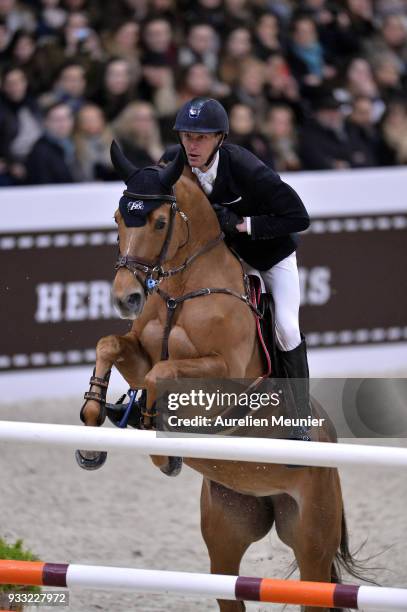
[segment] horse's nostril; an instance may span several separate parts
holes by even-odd
[[[126,298],[126,305],[130,307],[134,308],[139,306],[141,301],[141,297],[139,293],[133,293]]]

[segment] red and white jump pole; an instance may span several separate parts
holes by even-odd
[[[148,593],[160,593],[209,597],[218,599],[256,601],[275,603],[304,605],[329,608],[334,607],[355,609],[387,611],[385,612],[407,610],[407,589],[349,585],[326,583],[221,575],[210,575],[194,573],[69,564],[55,564],[51,563],[9,560],[0,560],[0,584],[37,585],[41,586],[119,590]]]

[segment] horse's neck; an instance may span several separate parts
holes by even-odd
[[[197,250],[216,238],[219,234],[220,230],[216,215],[210,203],[198,182],[195,175],[191,172],[190,168],[185,168],[185,174],[177,184],[176,189],[177,201],[180,209],[187,215],[188,219],[190,234],[188,243],[185,249],[189,251],[188,255],[192,255]]]
[[[222,240],[207,250],[205,249],[211,242],[215,242],[221,231],[214,211],[208,199],[197,183],[196,176],[187,168],[184,175],[176,186],[176,195],[179,208],[187,215],[189,227],[189,239],[187,244],[177,252],[174,258],[168,262],[168,267],[172,268],[182,264],[187,259],[201,252],[196,259],[183,273],[175,275],[168,282],[168,288],[174,292],[186,285],[209,286],[213,282],[218,283],[223,281],[223,286],[231,286],[240,283],[242,277],[240,267]],[[218,279],[221,274],[222,279]]]

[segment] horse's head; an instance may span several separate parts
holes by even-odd
[[[165,167],[154,166],[138,169],[126,158],[114,140],[111,149],[112,162],[116,170],[127,186],[120,200],[118,209],[115,214],[115,219],[118,226],[119,256],[116,266],[117,271],[112,290],[114,303],[122,318],[135,319],[142,312],[147,294],[155,289],[164,263],[172,259],[186,236],[182,215],[176,205],[173,187],[181,175],[184,167],[184,160],[182,152],[169,164]]]

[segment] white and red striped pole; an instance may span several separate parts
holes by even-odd
[[[369,610],[407,611],[407,589],[349,585],[331,583],[309,582],[238,576],[199,574],[195,573],[70,564],[55,564],[51,563],[9,560],[0,560],[0,584],[37,585],[41,586],[119,590],[148,593],[160,593],[209,597],[218,599],[256,601],[275,603],[304,605],[329,608],[333,607]]]

